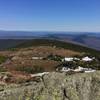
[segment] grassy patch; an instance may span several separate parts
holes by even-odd
[[[79,52],[83,53],[87,53],[92,55],[95,56],[93,55],[98,56],[99,56],[100,52],[100,51],[95,50],[90,48],[78,45],[70,43],[60,41],[56,40],[52,40],[48,39],[50,40],[46,39],[33,39],[35,40],[30,40],[24,41],[26,42],[19,45],[18,45],[14,48],[25,48],[23,47],[27,48],[25,47],[36,46],[55,46],[61,48],[67,49]]]
[[[50,55],[45,59],[57,61],[61,61],[63,58],[63,57],[56,55],[51,55],[53,54]]]
[[[30,74],[39,73],[44,71],[45,70],[41,67],[37,66],[32,66],[34,67],[17,67],[16,70],[19,71],[24,72]]]
[[[0,67],[0,72],[6,72],[7,70],[1,66]]]
[[[6,61],[7,59],[7,57],[1,56],[0,57],[0,64]]]

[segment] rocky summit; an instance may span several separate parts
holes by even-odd
[[[68,74],[64,73],[52,72],[41,77],[38,77],[38,81],[29,82],[27,83],[23,83],[18,85],[14,84],[6,84],[0,83],[0,100],[100,100],[100,72],[98,71],[91,73],[84,73]]]

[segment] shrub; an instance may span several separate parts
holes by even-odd
[[[8,48],[9,51],[16,51],[18,49],[14,48]]]
[[[1,56],[0,57],[0,64],[6,61],[7,59],[7,57]]]
[[[52,54],[48,56],[47,59],[57,61],[61,61],[63,57],[62,57],[58,55],[52,55]]]
[[[7,70],[1,66],[0,67],[0,72],[6,72]]]

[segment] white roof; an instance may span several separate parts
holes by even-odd
[[[72,69],[64,67],[60,70],[63,72],[67,72],[71,70]]]
[[[89,56],[82,58],[82,61],[92,61],[94,59],[87,57]]]
[[[67,58],[66,56],[64,59],[66,61],[73,61],[74,58],[70,57]]]
[[[84,68],[79,66],[78,68],[74,70],[75,72],[84,71],[86,73],[94,72],[97,71],[90,68]]]
[[[77,71],[86,71],[91,70],[89,68],[85,68],[78,66],[78,68],[73,71],[79,72]]]
[[[80,60],[80,59],[75,57],[74,60]]]
[[[85,71],[85,73],[89,73],[97,71],[95,70],[88,70],[90,71]]]

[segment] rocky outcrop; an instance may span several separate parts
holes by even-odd
[[[32,82],[19,85],[12,86],[10,85],[3,86],[1,90],[0,91],[0,100],[100,100],[100,72],[88,73],[80,73],[69,75],[65,73],[61,73],[53,72],[46,75],[44,75],[41,79],[40,77],[40,81],[36,82]]]

